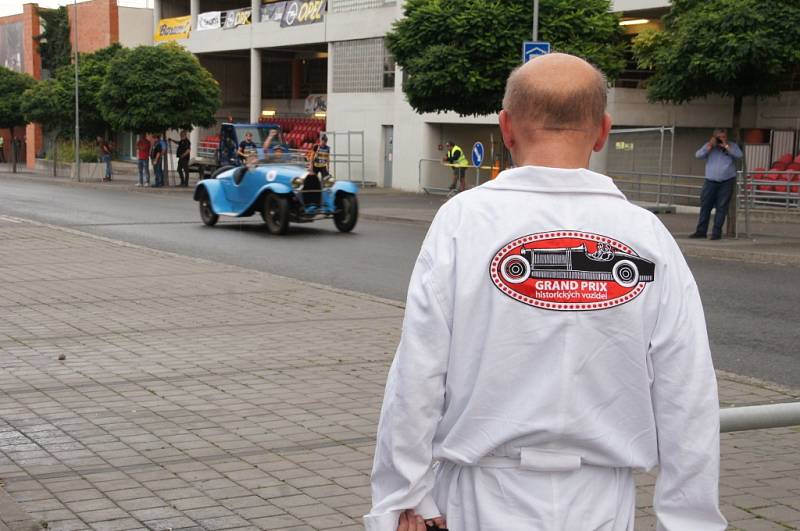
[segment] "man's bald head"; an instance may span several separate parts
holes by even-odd
[[[535,58],[512,72],[507,82],[503,103],[503,108],[517,126],[529,131],[542,130],[592,130],[602,125],[607,101],[607,84],[604,75],[597,69],[582,59],[568,54],[554,53]]]

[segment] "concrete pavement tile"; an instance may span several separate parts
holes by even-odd
[[[752,509],[751,512],[756,515],[769,520],[777,522],[784,522],[800,520],[800,511],[784,505],[777,504],[769,507]]]
[[[116,520],[111,520],[93,523],[91,528],[97,531],[129,531],[145,529],[140,522],[131,518],[123,518]]]
[[[287,513],[283,509],[267,503],[263,501],[260,505],[235,509],[236,514],[251,521],[254,519],[265,517],[281,515]],[[298,508],[292,508],[293,511]]]
[[[92,510],[80,512],[77,513],[78,517],[89,524],[96,522],[98,522],[116,519],[124,518],[128,516],[126,512],[116,507],[107,508],[98,510]]]
[[[329,529],[343,526],[344,525],[357,524],[351,518],[341,514],[328,514],[330,515],[314,516],[305,518],[304,521],[310,525],[314,529]]]
[[[198,521],[203,528],[211,531],[216,530],[231,529],[246,526],[250,523],[239,516],[232,515],[234,516],[226,516],[215,518],[205,519]]]
[[[263,530],[272,530],[272,531],[285,528],[292,526],[303,525],[302,521],[290,515],[285,514],[283,515],[279,515],[262,518],[258,518],[251,521],[251,523]]]
[[[167,506],[168,502],[159,497],[153,496],[117,501],[117,504],[123,509],[129,512],[136,510],[157,508]]]

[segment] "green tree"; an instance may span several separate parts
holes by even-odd
[[[63,6],[55,9],[38,8],[38,14],[43,21],[43,32],[34,38],[37,42],[43,68],[53,73],[59,68],[70,64],[72,51],[70,36],[70,29],[67,8]]]
[[[93,138],[98,135],[103,136],[112,128],[100,111],[100,90],[106,78],[111,61],[123,51],[123,47],[117,43],[90,53],[79,53],[79,98],[80,128],[81,136],[85,138]],[[75,81],[74,64],[59,68],[54,77],[67,93],[71,95],[72,102],[69,106],[70,121],[74,121],[74,101]]]
[[[21,110],[27,122],[33,122],[41,124],[45,132],[51,141],[53,162],[53,175],[56,176],[57,164],[57,148],[58,140],[64,132],[68,131],[73,122],[73,102],[71,96],[57,80],[52,79],[43,81],[39,81],[25,91],[22,96]]]
[[[404,7],[405,17],[396,22],[387,37],[387,47],[407,76],[402,86],[412,107],[419,112],[435,112],[454,111],[462,115],[489,114],[500,110],[506,80],[511,70],[520,64],[522,43],[531,38],[532,16],[532,2],[519,0],[408,0]],[[609,79],[614,79],[625,66],[623,37],[618,15],[611,13],[609,0],[541,0],[539,39],[551,42],[553,50],[574,54],[585,58],[603,70]]]
[[[213,125],[215,114],[221,103],[219,85],[208,71],[202,67],[196,57],[174,43],[157,46],[142,46],[129,50],[124,50],[111,60],[107,76],[100,91],[100,108],[105,119],[117,130],[163,132],[169,129],[190,129],[193,125],[208,126]]]
[[[18,152],[14,136],[14,129],[28,124],[21,110],[23,95],[24,91],[33,85],[35,81],[31,76],[13,71],[4,67],[0,66],[0,111],[0,128],[8,128],[11,136],[12,154],[12,172],[16,173]]]
[[[634,40],[634,52],[641,67],[655,70],[647,84],[648,96],[651,101],[681,103],[715,94],[733,98],[732,123],[736,140],[740,138],[742,104],[745,97],[752,96],[762,97],[777,94],[786,78],[800,63],[800,6],[796,0],[776,0],[768,2],[757,0],[675,0],[669,13],[664,18],[664,30],[643,32]]]

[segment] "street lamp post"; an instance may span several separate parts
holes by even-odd
[[[74,0],[74,39],[75,43],[74,58],[75,92],[75,160],[76,178],[80,183],[80,154],[79,145],[80,141],[79,114],[79,73],[78,34],[78,11],[77,0]]]
[[[539,5],[539,0],[533,0],[533,18],[532,39],[534,42],[538,41]]]

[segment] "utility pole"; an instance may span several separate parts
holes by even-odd
[[[79,116],[79,73],[78,36],[78,11],[77,0],[74,0],[74,42],[75,40],[74,51],[75,97],[75,160],[76,178],[80,183],[80,139]]]
[[[534,42],[538,41],[539,9],[539,0],[533,0],[533,18],[532,39]]]

